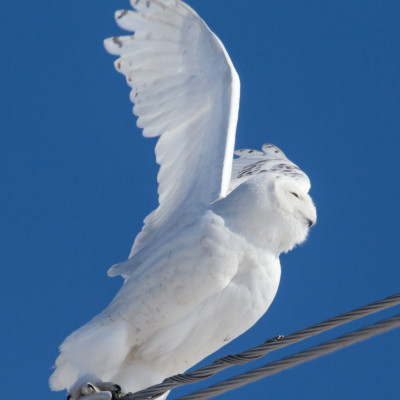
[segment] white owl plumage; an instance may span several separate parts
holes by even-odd
[[[191,8],[180,0],[130,0],[135,11],[117,11],[116,16],[117,25],[135,34],[107,39],[104,46],[110,53],[120,56],[115,63],[117,70],[126,76],[138,121],[145,137],[159,136],[156,148],[156,159],[160,166],[158,177],[159,207],[145,219],[143,230],[137,235],[129,259],[113,266],[109,272],[110,276],[122,275],[125,279],[124,285],[106,309],[68,337],[61,346],[50,385],[53,390],[68,389],[72,399],[104,393],[104,399],[111,398],[110,387],[101,382],[111,381],[121,386],[124,392],[133,392],[160,382],[168,376],[183,372],[251,327],[267,310],[277,292],[280,276],[279,255],[305,240],[310,226],[316,221],[316,210],[309,195],[310,183],[309,178],[274,145],[264,145],[262,151],[238,150],[234,159],[234,145],[239,103],[239,78],[222,43]]]

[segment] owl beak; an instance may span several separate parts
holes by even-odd
[[[310,220],[312,219],[307,219],[307,223],[309,228],[313,226],[315,222],[316,221]]]

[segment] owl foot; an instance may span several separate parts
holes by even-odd
[[[74,387],[67,396],[67,400],[117,400],[122,399],[125,395],[121,393],[121,387],[118,385],[111,382],[106,382],[96,381],[95,383],[89,382],[84,383]]]

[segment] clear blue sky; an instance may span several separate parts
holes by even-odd
[[[0,171],[1,315],[2,321],[0,374],[4,392],[21,397],[61,400],[65,394],[50,392],[46,383],[59,346],[65,336],[96,314],[112,299],[122,280],[105,276],[109,266],[126,258],[143,219],[156,205],[156,166],[153,153],[154,141],[143,139],[136,127],[124,79],[113,70],[113,58],[103,50],[102,39],[120,33],[113,20],[114,10],[128,7],[128,1],[19,1],[2,3],[0,17],[2,52],[0,60]],[[283,274],[277,297],[265,317],[243,337],[218,352],[218,356],[245,349],[278,334],[286,334],[339,313],[400,291],[399,241],[400,49],[400,2],[392,0],[276,1],[193,0],[189,2],[223,41],[240,75],[243,88],[236,146],[258,148],[267,141],[277,145],[310,176],[319,219],[306,244],[281,258]],[[400,335],[399,329],[219,397],[223,399],[398,399]],[[357,323],[273,354],[252,366],[258,366],[362,325]],[[245,370],[240,367],[222,378]],[[362,323],[371,323],[379,317],[370,317]],[[175,394],[195,390],[192,386]],[[395,314],[393,309],[381,317]]]

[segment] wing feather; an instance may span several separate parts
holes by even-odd
[[[235,151],[235,155],[239,157],[233,160],[232,176],[229,190],[232,191],[242,183],[249,179],[256,174],[273,174],[279,177],[289,176],[302,186],[307,193],[310,188],[310,181],[308,177],[299,167],[289,160],[281,150],[272,144],[264,144],[261,151],[250,149],[241,149]]]
[[[202,20],[190,7],[178,0],[132,0],[131,4],[136,11],[119,10],[115,15],[118,26],[135,34],[129,36],[113,37],[105,41],[105,47],[112,54],[120,56],[115,62],[116,69],[124,75],[131,89],[130,100],[135,103],[133,110],[138,117],[137,126],[143,129],[144,137],[160,137],[156,146],[156,160],[160,165],[158,180],[159,207],[147,217],[142,231],[136,238],[128,261],[123,263],[124,276],[132,273],[152,249],[166,242],[175,233],[191,222],[214,201],[227,195],[231,174],[235,134],[238,114],[240,85],[238,76],[223,45]],[[121,264],[108,271],[111,276],[118,275],[122,269]]]

